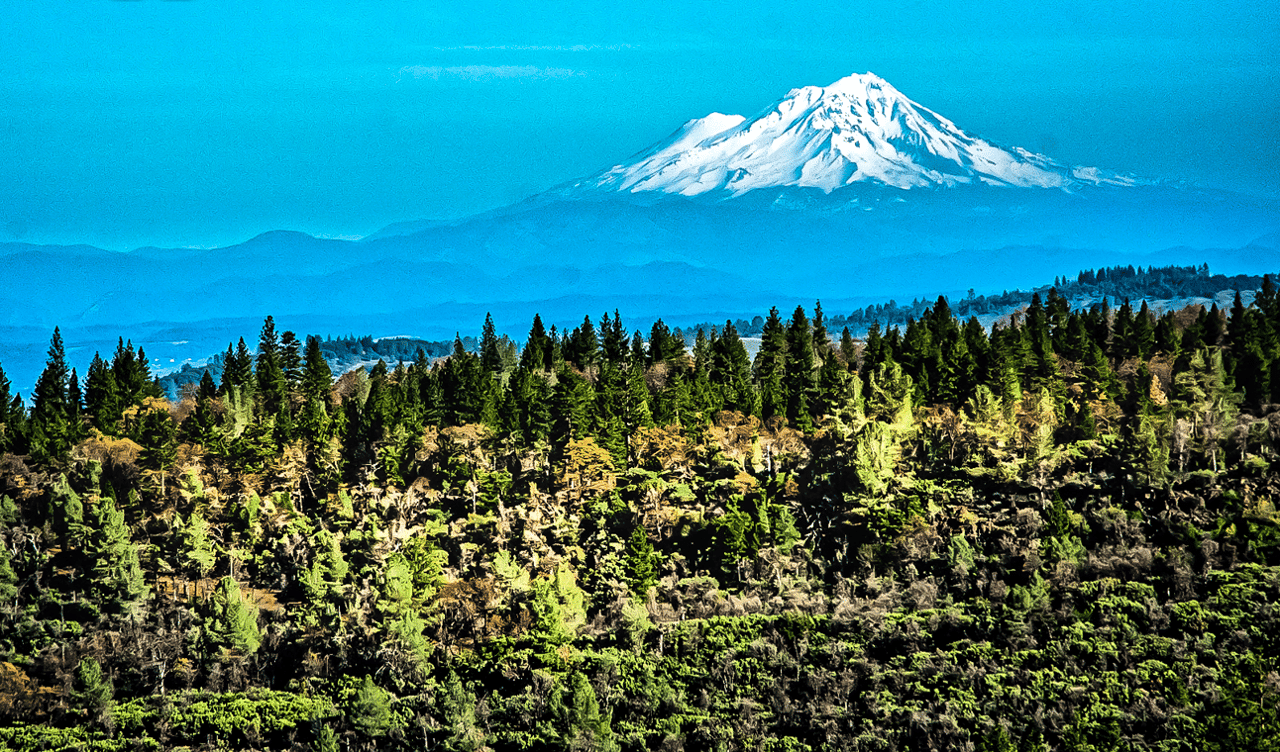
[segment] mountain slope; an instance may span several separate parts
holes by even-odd
[[[1067,167],[1046,156],[1018,148],[1006,149],[966,133],[948,119],[906,97],[886,81],[871,73],[848,76],[826,87],[809,86],[795,89],[752,119],[717,113],[690,121],[664,141],[618,165],[567,187],[566,194],[598,191],[641,192],[649,191],[690,196],[721,193],[736,196],[761,188],[796,187],[817,188],[827,192],[862,182],[903,189],[974,184],[1065,189],[1081,185],[1133,185],[1136,180],[1090,167]]]

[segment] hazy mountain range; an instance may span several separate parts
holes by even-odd
[[[35,380],[51,328],[59,325],[84,362],[117,333],[134,334],[165,367],[224,347],[230,335],[252,337],[265,314],[300,332],[447,335],[476,329],[490,309],[500,327],[520,336],[535,311],[552,323],[619,308],[628,319],[709,320],[822,298],[827,311],[887,298],[1028,286],[1095,265],[1208,262],[1216,272],[1280,272],[1280,208],[1275,201],[1112,173],[1103,168],[1062,165],[1048,156],[988,142],[911,100],[878,76],[852,75],[829,86],[797,88],[754,117],[714,113],[690,121],[657,144],[623,162],[505,208],[452,222],[401,222],[359,241],[324,240],[293,232],[270,232],[238,245],[214,250],[143,248],[121,253],[84,246],[0,245],[5,284],[0,291],[0,361],[19,387]]]

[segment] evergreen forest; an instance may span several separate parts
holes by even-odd
[[[734,322],[699,328],[691,345],[661,322],[631,333],[617,310],[559,332],[536,317],[521,347],[485,323],[477,340],[334,374],[318,337],[279,331],[268,317],[253,351],[242,339],[172,400],[129,341],[77,373],[55,328],[45,369],[27,400],[0,374],[0,750],[961,750],[974,752],[1280,749],[1280,298],[1271,276],[1229,308],[1193,306],[1161,313],[1108,298],[1083,309],[1052,287],[990,329],[940,298],[900,325],[871,320],[863,338],[825,317],[820,304],[764,316],[754,359]],[[1100,284],[1092,271],[1071,285]]]

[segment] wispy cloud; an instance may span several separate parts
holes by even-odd
[[[437,46],[429,49],[439,52],[466,51],[510,51],[569,52],[614,51],[636,49],[634,45],[625,44],[619,45],[577,44],[575,45],[479,45]]]
[[[508,79],[562,79],[585,75],[582,71],[566,68],[523,65],[499,65],[428,66],[417,65],[403,67],[398,71],[397,81],[407,78],[436,80],[451,79],[471,81],[483,81]]]

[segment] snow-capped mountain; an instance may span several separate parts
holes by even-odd
[[[567,192],[655,192],[692,196],[722,193],[735,196],[760,188],[799,187],[831,191],[861,182],[904,189],[973,184],[1067,189],[1080,185],[1134,185],[1135,179],[1094,168],[1064,166],[1049,157],[1016,147],[1004,148],[967,133],[946,118],[906,97],[888,82],[871,73],[847,76],[826,87],[809,86],[795,89],[754,118],[716,113],[690,121],[665,140],[623,163],[569,186]]]

